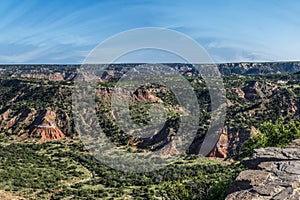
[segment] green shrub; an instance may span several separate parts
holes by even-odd
[[[259,130],[260,132],[256,135],[251,135],[244,145],[244,152],[246,156],[250,156],[252,154],[253,150],[254,149],[258,148],[271,147],[284,147],[288,144],[293,140],[299,138],[300,138],[300,122],[298,121],[294,121],[287,123],[284,122],[286,121],[282,118],[283,119],[277,120],[274,122],[271,121],[265,122],[260,126]]]

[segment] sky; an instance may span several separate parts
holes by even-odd
[[[91,50],[106,39],[114,35],[127,30],[146,27],[157,27],[171,29],[182,33],[192,38],[207,51],[211,58],[216,62],[276,61],[289,61],[300,60],[300,19],[299,15],[300,1],[296,0],[253,0],[249,1],[237,0],[207,0],[189,1],[159,0],[155,1],[135,0],[128,1],[120,0],[107,1],[99,0],[0,0],[0,63],[82,63]]]

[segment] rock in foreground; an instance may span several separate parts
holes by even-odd
[[[296,140],[286,148],[273,148],[257,149],[250,159],[245,160],[245,165],[250,169],[240,173],[232,187],[231,192],[227,197],[226,200],[267,200],[271,199],[278,200],[300,200],[300,139]]]

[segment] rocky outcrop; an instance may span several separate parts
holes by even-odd
[[[149,137],[140,137],[134,136],[128,141],[128,145],[134,147],[134,148],[145,149],[150,149],[151,151],[155,151],[162,148],[166,147],[164,150],[164,155],[166,156],[171,155],[175,155],[179,154],[179,152],[176,147],[176,144],[172,141],[174,141],[174,132],[173,128],[170,128],[172,123],[178,123],[173,120],[167,120],[167,121],[161,130],[157,132],[155,132]]]
[[[213,150],[209,153],[208,157],[221,158],[227,158],[228,154],[227,150],[229,145],[229,142],[227,128],[226,126],[222,131],[222,134],[221,134],[219,139]]]
[[[36,137],[40,137],[39,141],[37,142],[45,142],[51,140],[55,140],[64,138],[65,136],[62,132],[56,125],[55,121],[56,117],[56,114],[53,112],[49,110],[46,110],[48,111],[44,111],[40,116],[38,116],[31,126],[29,131],[30,135]]]
[[[258,100],[259,99],[263,98],[263,96],[264,96],[262,91],[261,90],[257,81],[249,81],[249,83],[248,81],[243,89],[242,87],[242,89],[244,93],[244,98],[248,100],[249,101],[254,101],[254,102]]]
[[[0,109],[0,132],[5,131],[10,134],[16,131],[19,135],[24,133],[25,131],[26,133],[25,128],[21,128],[20,125],[20,124],[24,126],[24,124],[28,124],[33,120],[34,116],[36,113],[37,112],[33,109],[26,108],[21,110],[16,111],[16,112],[11,109],[10,110],[10,106],[3,107],[5,108]]]
[[[278,200],[296,200],[300,199],[300,139],[294,141],[287,147],[283,149],[281,148],[268,148],[255,150],[253,155],[251,158],[244,160],[244,165],[250,169],[240,173],[232,187],[230,193],[225,200],[241,200],[239,199],[248,200],[267,200],[271,199]]]
[[[150,102],[163,103],[163,101],[159,98],[152,94],[151,93],[151,92],[139,89],[134,92],[134,97],[136,101],[141,102]]]

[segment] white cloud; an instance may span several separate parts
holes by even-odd
[[[23,63],[30,62],[38,58],[39,57],[41,57],[41,55],[46,54],[46,51],[41,49],[35,49],[37,50],[28,51],[23,53],[11,55],[0,55],[0,63]]]

